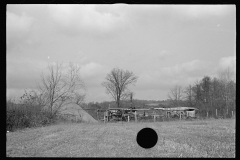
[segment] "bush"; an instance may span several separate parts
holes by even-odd
[[[29,127],[29,128],[32,127],[43,126],[48,125],[55,122],[55,117],[52,117],[50,113],[46,111],[41,111],[41,107],[36,105],[26,104],[16,104],[10,101],[8,101],[6,106],[7,110],[6,125],[6,129],[9,131],[13,131],[17,129],[21,129]]]

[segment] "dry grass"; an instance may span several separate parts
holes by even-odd
[[[95,124],[86,124],[82,123],[78,124],[62,124],[32,129],[28,129],[21,131],[7,133],[7,156],[12,157],[96,157],[235,157],[235,119],[219,120],[191,121],[156,122],[142,123],[127,122],[121,123],[111,123],[105,124],[101,123]],[[140,147],[136,141],[136,135],[143,127],[151,127],[158,133],[158,141],[155,147],[147,150]]]

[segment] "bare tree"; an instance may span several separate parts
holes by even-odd
[[[228,114],[229,104],[230,101],[235,99],[235,96],[231,96],[229,95],[234,95],[236,94],[231,94],[232,90],[233,90],[230,84],[234,81],[233,77],[234,75],[233,71],[230,70],[229,67],[223,71],[219,74],[220,83],[222,84],[223,88],[222,97],[225,101],[226,111],[227,109],[226,114]]]
[[[211,78],[208,76],[204,76],[204,77],[201,82],[201,84],[200,82],[203,93],[205,103],[209,103],[210,102],[210,98],[211,84]]]
[[[74,103],[80,106],[81,105],[82,105],[85,99],[86,95],[85,93],[77,93],[75,94]]]
[[[120,101],[125,99],[130,96],[131,92],[128,90],[128,86],[132,84],[134,85],[139,77],[135,76],[132,72],[126,70],[126,71],[123,70],[118,68],[114,68],[106,77],[106,81],[101,84],[106,88],[106,93],[111,95],[114,99],[115,100],[118,107],[120,107]]]
[[[180,102],[183,98],[183,90],[181,86],[177,85],[176,85],[170,90],[170,94],[169,92],[168,96],[175,106],[179,106]]]
[[[186,94],[185,98],[189,106],[192,107],[193,105],[193,101],[194,97],[193,93],[194,95],[193,90],[193,89],[191,85],[190,85],[188,86],[187,86],[183,92]]]
[[[80,98],[81,94],[78,93],[83,89],[84,89],[84,84],[79,74],[80,67],[76,66],[75,66],[71,63],[69,63],[69,65],[68,70],[66,74],[63,74],[62,68],[62,64],[57,64],[55,65],[49,65],[48,68],[49,74],[47,75],[41,75],[41,83],[38,87],[40,92],[39,98],[40,98],[44,101],[44,105],[46,105],[50,111],[51,115],[52,116],[57,114],[64,105],[68,103],[72,103],[74,101],[78,103],[79,103],[80,99],[82,100],[84,97]]]
[[[202,104],[204,100],[203,90],[201,84],[201,80],[200,82],[197,80],[196,80],[193,85],[192,88],[194,100],[194,104],[198,106]]]

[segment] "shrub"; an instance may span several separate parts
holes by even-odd
[[[31,104],[17,104],[10,101],[7,101],[7,107],[6,105],[7,110],[6,125],[6,129],[9,131],[13,131],[17,129],[21,129],[29,127],[29,128],[32,127],[43,126],[48,125],[55,122],[55,117],[50,114],[49,112],[45,111],[41,111],[41,107],[37,105]]]

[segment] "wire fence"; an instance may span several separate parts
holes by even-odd
[[[214,119],[225,118],[235,118],[235,114],[236,114],[235,110],[229,110],[225,111],[227,110],[213,109],[215,110],[203,111],[199,111],[197,114],[199,119],[216,118]]]

